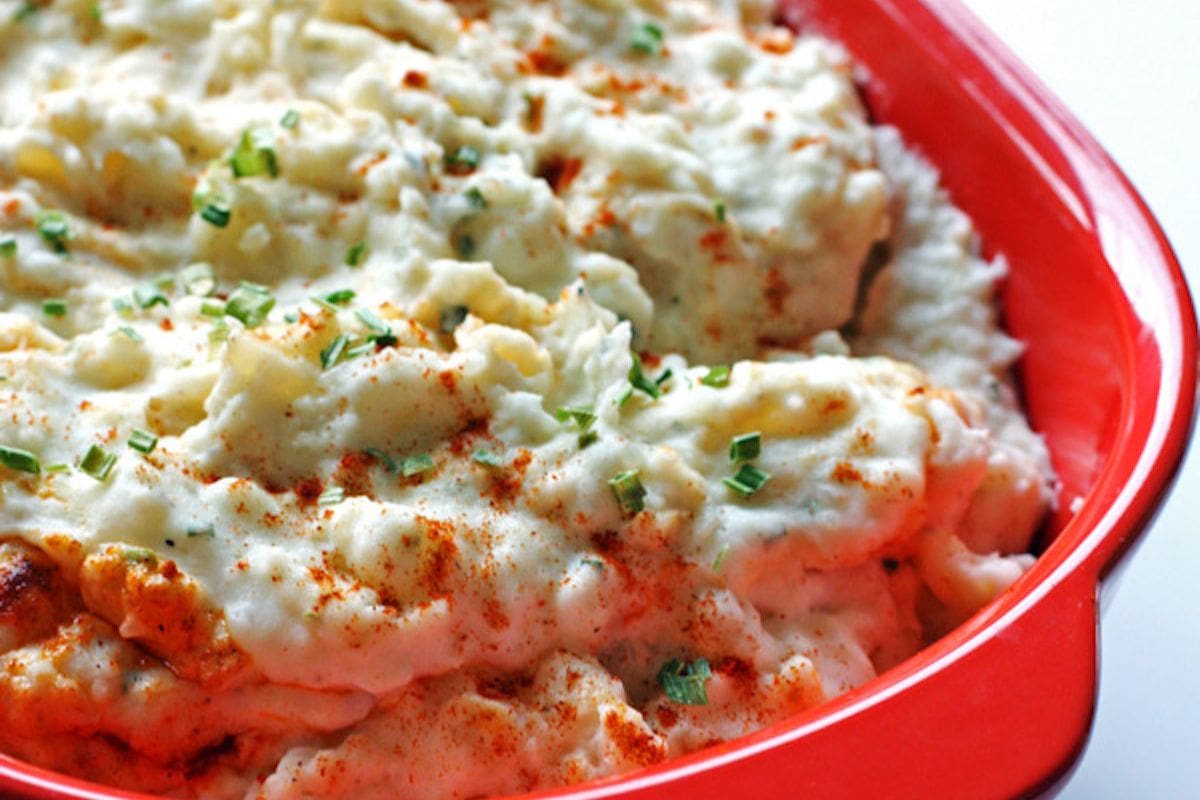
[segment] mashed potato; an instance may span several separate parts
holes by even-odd
[[[993,292],[1004,266],[977,257],[970,225],[894,132],[869,125],[837,46],[770,26],[770,6],[756,0],[457,0],[62,0],[0,3],[0,748],[22,758],[114,785],[203,797],[458,798],[526,790],[627,771],[740,735],[864,683],[981,607],[1027,569],[1029,538],[1052,495],[1047,450],[1022,419],[1007,370],[1021,348],[997,329]]]

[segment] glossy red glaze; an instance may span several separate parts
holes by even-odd
[[[787,22],[840,39],[867,70],[864,93],[876,119],[894,125],[939,168],[954,199],[977,223],[988,253],[1005,253],[1012,270],[1003,295],[1008,327],[1029,345],[1021,369],[1030,415],[1048,440],[1062,484],[1060,508],[1048,524],[1046,552],[1019,583],[953,633],[894,670],[819,709],[735,742],[617,780],[539,794],[540,798],[837,797],[1011,797],[1045,787],[1070,768],[1087,738],[1096,694],[1097,584],[1148,524],[1168,489],[1189,440],[1196,385],[1197,329],[1184,279],[1166,241],[1138,196],[1098,145],[1043,87],[954,0],[784,0]],[[38,797],[132,798],[0,758],[0,786]]]

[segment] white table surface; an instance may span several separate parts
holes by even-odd
[[[1106,148],[1139,189],[1167,232],[1195,293],[1200,294],[1200,0],[963,0],[1072,110]],[[1094,729],[1086,755],[1060,797],[1069,800],[1100,798],[1200,798],[1200,578],[1200,453],[1192,452],[1166,506],[1121,577],[1102,617],[1100,697]]]

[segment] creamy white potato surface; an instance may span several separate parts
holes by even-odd
[[[1021,416],[1008,370],[1021,348],[999,329],[993,300],[1004,265],[979,258],[971,226],[895,132],[871,127],[854,90],[851,64],[836,44],[773,27],[768,3],[628,0],[263,0],[0,0],[0,751],[115,786],[194,797],[464,798],[518,792],[642,768],[777,721],[867,681],[978,610],[1028,569],[1030,538],[1053,493],[1047,450]]]

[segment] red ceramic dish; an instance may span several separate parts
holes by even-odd
[[[1148,525],[1170,485],[1189,438],[1196,392],[1197,328],[1184,280],[1166,240],[1127,181],[1085,131],[956,0],[784,0],[784,19],[799,28],[820,31],[844,43],[866,70],[865,96],[875,118],[901,128],[907,140],[938,166],[956,202],[974,218],[989,253],[1005,253],[1012,269],[1003,297],[1008,328],[1029,347],[1020,368],[1029,414],[1048,440],[1062,485],[1059,508],[1047,525],[1045,552],[1023,580],[949,636],[876,680],[812,712],[744,739],[620,779],[539,794],[540,798],[847,797],[1011,797],[1045,788],[1068,773],[1087,740],[1096,692],[1097,589],[1101,580]],[[138,797],[72,780],[0,756],[0,790],[35,797],[120,798]]]

